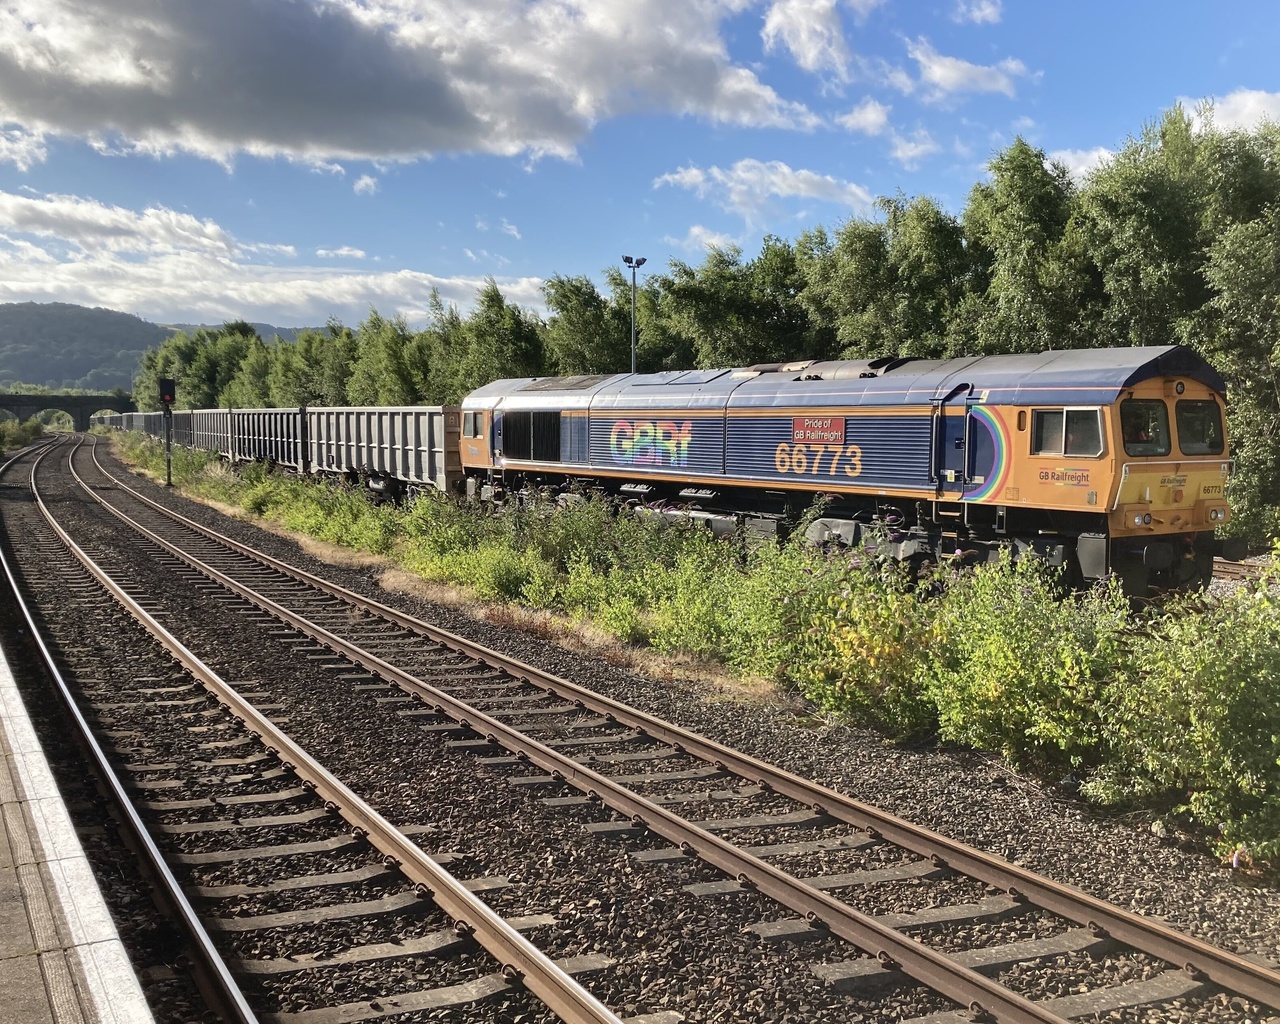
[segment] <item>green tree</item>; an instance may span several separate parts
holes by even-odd
[[[1097,344],[1085,326],[1090,322],[1086,310],[1090,300],[1093,281],[1077,228],[1071,224],[1079,198],[1065,166],[1047,163],[1045,153],[1019,138],[990,162],[991,181],[974,185],[963,215],[964,229],[982,286],[972,317],[972,337],[960,332],[951,347],[991,353],[1030,352]]]
[[[697,358],[692,340],[677,329],[668,314],[673,299],[665,286],[666,278],[660,274],[653,274],[637,282],[636,301],[637,370],[642,373],[694,368]],[[614,307],[625,309],[627,313],[627,346],[629,370],[631,290],[631,277],[616,266],[605,269],[605,281]]]
[[[456,306],[450,304],[446,306],[437,292],[433,290],[429,306],[431,318],[427,327],[419,336],[419,357],[414,367],[424,372],[423,391],[426,401],[437,404],[450,404],[456,402],[463,393],[461,383],[461,366],[469,346],[466,325]]]
[[[1259,219],[1229,226],[1211,248],[1205,277],[1217,293],[1209,304],[1216,315],[1212,340],[1212,359],[1230,380],[1229,425],[1238,472],[1230,487],[1236,532],[1257,538],[1280,534],[1280,207],[1273,206]]]
[[[805,285],[800,297],[815,324],[834,332],[835,343],[846,358],[909,356],[937,357],[945,352],[952,313],[968,289],[974,271],[960,224],[927,197],[908,201],[901,196],[876,202],[882,220],[855,218],[845,223],[832,239],[822,228],[802,236],[797,248]]]
[[[621,373],[630,370],[630,308],[602,295],[591,280],[584,276],[568,277],[554,275],[544,284],[543,291],[551,315],[546,325],[545,344],[549,368],[562,375],[589,373]]]
[[[415,403],[419,398],[406,358],[412,336],[402,315],[388,321],[372,308],[370,314],[357,328],[357,354],[347,386],[347,396],[350,403],[357,406],[370,405],[400,406]]]
[[[272,405],[269,379],[273,362],[272,350],[255,334],[230,381],[218,395],[217,402],[218,407],[245,408],[262,408]]]
[[[739,247],[710,247],[702,264],[696,268],[675,259],[671,262],[668,274],[652,276],[662,293],[660,311],[668,332],[686,340],[699,366],[706,368],[750,365],[757,363],[800,359],[823,355],[833,347],[834,334],[813,322],[799,296],[806,283],[794,245],[772,235],[765,237],[760,254],[754,260],[745,260]]]
[[[1179,107],[1168,112],[1159,124],[1147,128],[1138,139],[1131,140],[1114,159],[1094,173],[1082,197],[1082,228],[1090,260],[1101,270],[1106,297],[1095,345],[1164,345],[1178,341],[1180,321],[1212,298],[1201,270],[1206,255],[1199,227],[1203,177],[1196,169],[1198,142],[1188,117]]]
[[[507,302],[493,279],[489,279],[478,294],[475,308],[465,319],[462,334],[466,349],[457,363],[457,376],[445,401],[454,403],[471,390],[497,379],[540,376],[544,371],[543,324],[534,314]]]

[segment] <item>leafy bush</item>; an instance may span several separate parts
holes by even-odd
[[[646,582],[655,587],[657,599],[652,606],[649,622],[649,640],[655,648],[666,653],[688,653],[705,658],[723,658],[732,648],[733,635],[730,626],[729,604],[738,573],[733,566],[727,566],[723,547],[708,535],[691,539],[688,547],[670,569],[656,566],[645,575]]]
[[[272,503],[274,488],[270,481],[263,481],[250,487],[245,493],[241,501],[241,506],[252,514],[265,515]]]
[[[902,737],[929,731],[934,724],[935,710],[922,696],[918,681],[929,633],[929,608],[904,566],[869,558],[863,552],[845,564],[834,588],[819,588],[820,604],[811,601],[803,613],[807,646],[792,670],[803,692],[825,710],[847,714],[864,723],[879,725]]]
[[[16,420],[7,420],[0,423],[0,452],[25,447],[43,435],[44,426],[35,417],[24,422],[20,422]]]
[[[1280,859],[1280,563],[1274,562],[1258,584],[1229,591],[1218,603],[1184,598],[1163,608],[1133,640],[1133,661],[1126,675],[1103,693],[1103,729],[1112,757],[1086,784],[1086,794],[1101,802],[1110,803],[1174,796],[1177,811],[1187,812],[1204,825],[1219,830],[1224,847],[1247,846],[1254,857]]]
[[[583,614],[589,617],[607,602],[610,594],[608,574],[597,572],[588,556],[584,554],[570,561],[566,578],[558,590],[558,606],[567,612]]]
[[[408,505],[403,517],[402,529],[404,534],[413,544],[440,554],[470,549],[481,541],[495,539],[503,534],[503,528],[496,518],[485,513],[482,507],[464,503],[453,497],[432,492],[422,492]]]
[[[1013,762],[1050,762],[1064,755],[1075,764],[1094,756],[1102,738],[1097,708],[1105,683],[1122,663],[1129,605],[1116,585],[1099,585],[1082,594],[1063,594],[1055,571],[1031,557],[1013,563],[1007,559],[947,578],[927,639],[921,638],[926,653],[921,674],[924,695],[937,707],[941,736],[981,749],[1000,751]]]

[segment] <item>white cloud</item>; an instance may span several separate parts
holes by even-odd
[[[371,195],[377,193],[379,185],[377,178],[367,174],[362,176],[354,183],[353,190],[358,195]]]
[[[238,154],[290,158],[328,171],[344,160],[405,161],[444,152],[572,156],[579,141],[601,120],[633,113],[667,113],[729,125],[813,129],[820,121],[804,104],[784,99],[747,67],[734,63],[721,32],[723,22],[746,7],[737,0],[523,0],[315,0],[289,3],[248,0],[171,4],[142,0],[9,0],[0,7],[0,126],[6,131],[2,157],[23,167],[44,158],[44,137],[82,138],[103,152],[163,155],[185,152],[229,164]]]
[[[842,81],[848,78],[850,54],[845,38],[840,8],[849,7],[861,20],[882,0],[773,0],[767,10],[761,35],[767,50],[785,47],[799,66],[809,72],[829,71]]]
[[[1048,154],[1048,161],[1060,163],[1067,168],[1073,179],[1081,181],[1091,172],[1111,160],[1115,154],[1104,146],[1085,150],[1057,150]]]
[[[11,252],[11,256],[19,262],[30,263],[54,264],[58,261],[50,254],[43,249],[26,240],[0,233],[0,261],[4,258],[2,254],[3,247],[7,247]]]
[[[1002,0],[957,0],[953,19],[958,22],[969,22],[977,24],[995,24],[1001,22],[1002,12]]]
[[[783,46],[801,68],[812,73],[830,72],[840,81],[848,81],[851,55],[846,41],[841,9],[848,8],[860,22],[885,0],[772,0],[765,15],[761,36],[768,52]]]
[[[509,222],[506,218],[502,218],[501,223],[501,230],[505,233],[513,237],[517,240],[520,240],[522,236],[517,227]]]
[[[321,258],[350,259],[366,259],[367,253],[363,250],[349,246],[342,246],[336,249],[331,249],[321,248],[316,250],[316,255]]]
[[[25,172],[31,169],[35,164],[43,162],[47,157],[47,149],[44,133],[37,131],[29,131],[19,126],[0,130],[0,164],[7,163],[15,165],[18,170]],[[4,107],[0,107],[1,115]]]
[[[665,235],[664,240],[667,244],[692,252],[703,252],[711,248],[725,249],[739,244],[738,240],[729,235],[709,229],[701,225],[692,225],[683,239]]]
[[[1280,125],[1280,93],[1270,93],[1259,90],[1239,89],[1221,98],[1212,99],[1212,122],[1217,128],[1226,130],[1239,129],[1250,130],[1255,129],[1267,120]],[[1197,128],[1205,127],[1205,119],[1197,109],[1202,101],[1180,96],[1178,101],[1190,114]]]
[[[35,198],[0,191],[0,228],[37,237],[61,240],[84,253],[112,252],[131,254],[155,254],[191,251],[222,258],[244,253],[231,236],[215,223],[162,207],[150,207],[140,213],[76,196],[48,195]]]
[[[473,262],[477,260],[476,254],[469,248],[463,248],[464,255]]]
[[[338,267],[275,265],[259,261],[254,254],[265,252],[293,253],[293,247],[239,241],[214,222],[160,208],[132,211],[79,197],[50,195],[35,200],[0,190],[0,301],[60,301],[134,311],[159,322],[216,322],[240,318],[266,322],[323,324],[332,314],[352,324],[363,318],[371,305],[388,314],[428,308],[433,287],[448,301],[467,308],[485,282],[484,277],[443,277],[405,269],[363,273]],[[498,283],[509,301],[541,309],[541,278],[498,278]]]
[[[936,101],[957,93],[1002,93],[1012,98],[1016,93],[1016,79],[1029,77],[1029,71],[1022,62],[1010,57],[992,66],[977,65],[958,58],[940,55],[925,39],[921,38],[907,44],[908,55],[919,64],[921,81],[930,88],[925,98],[930,101]]]
[[[896,133],[892,134],[891,157],[908,169],[914,169],[923,158],[940,151],[941,147],[924,128],[915,130],[910,136],[904,136]]]
[[[241,250],[246,253],[262,253],[286,256],[292,258],[296,257],[297,251],[295,247],[290,245],[267,243],[242,243]]]
[[[745,158],[726,170],[715,166],[705,169],[689,166],[656,178],[653,187],[669,185],[693,191],[702,199],[710,198],[723,208],[742,215],[749,224],[754,222],[772,197],[814,199],[860,209],[870,208],[872,195],[862,186],[806,170],[794,170],[782,161],[765,162]]]
[[[880,103],[873,98],[867,97],[849,112],[836,118],[836,123],[845,129],[871,135],[880,135],[887,129],[890,107]]]

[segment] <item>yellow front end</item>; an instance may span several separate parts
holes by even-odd
[[[1126,463],[1121,468],[1116,500],[1110,518],[1112,537],[1141,536],[1146,534],[1213,530],[1229,521],[1230,513],[1226,500],[1226,489],[1232,466],[1231,461],[1218,459],[1184,459],[1179,461]]]
[[[1168,378],[1150,380],[1126,392],[1111,411],[1112,441],[1118,457],[1108,516],[1112,566],[1123,574],[1135,572],[1174,587],[1207,580],[1212,570],[1213,531],[1230,520],[1226,494],[1233,463],[1228,459],[1222,396],[1195,380]]]

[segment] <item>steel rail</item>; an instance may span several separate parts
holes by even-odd
[[[1244,580],[1258,579],[1267,567],[1265,563],[1240,562],[1223,559],[1215,559],[1213,565],[1213,575],[1221,579]]]
[[[389,864],[399,869],[454,920],[457,932],[471,936],[503,965],[503,973],[526,988],[568,1024],[623,1024],[619,1018],[469,890],[305,751],[151,616],[74,542],[53,518],[36,491],[33,471],[32,487],[44,515],[69,550],[130,614],[205,686],[326,803],[326,807],[344,817],[358,833],[382,853]],[[118,513],[86,487],[87,491],[109,510]],[[81,486],[85,485],[72,466],[72,472]]]
[[[416,695],[442,713],[633,820],[746,885],[805,915],[810,921],[873,955],[886,967],[896,968],[969,1010],[975,1020],[988,1020],[996,1024],[1066,1024],[1065,1019],[947,956],[887,926],[624,787],[417,678],[244,585],[146,528],[88,488],[72,467],[77,479],[108,511],[181,561],[258,607],[370,671]]]
[[[1075,887],[1049,879],[1000,858],[738,752],[699,735],[646,714],[344,588],[220,534],[164,507],[113,476],[98,463],[100,470],[146,504],[208,538],[352,604],[369,609],[432,640],[532,684],[541,678],[550,694],[583,702],[583,706],[658,740],[870,833],[891,843],[1030,902],[1043,909],[1175,965],[1189,974],[1280,1010],[1280,973],[1152,920],[1116,907]]]
[[[61,701],[74,724],[78,740],[89,755],[94,770],[114,804],[113,812],[128,834],[130,843],[143,859],[145,872],[154,881],[153,897],[178,922],[197,967],[193,973],[198,988],[219,1019],[238,1024],[257,1024],[258,1020],[175,877],[169,868],[77,704],[52,655],[21,592],[11,565],[0,547],[0,566]],[[40,461],[61,443],[56,440],[42,451],[32,464],[32,490],[35,495],[35,473]],[[20,457],[24,452],[0,466],[0,477]]]

